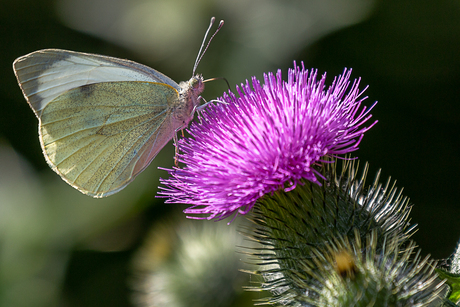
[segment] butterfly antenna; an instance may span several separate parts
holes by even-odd
[[[210,44],[210,43],[214,37],[219,31],[222,27],[224,23],[223,19],[220,22],[218,26],[218,27],[214,33],[210,38],[203,52],[202,53],[203,48],[205,45],[206,39],[208,35],[211,28],[215,21],[215,17],[212,17],[208,28],[206,32],[201,46],[194,65],[193,69],[192,76],[194,76],[198,65],[200,62],[203,56],[206,52]]]

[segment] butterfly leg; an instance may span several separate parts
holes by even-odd
[[[179,146],[177,134],[179,130],[181,131],[183,139],[185,137],[183,128],[182,130],[180,127],[178,130],[177,128],[173,136],[173,142],[175,146],[175,156],[174,160],[175,162],[175,166],[178,167],[178,160]]]
[[[178,139],[177,134],[178,130],[176,130],[173,136],[173,141],[175,148],[175,152],[174,163],[177,168],[178,166],[178,158],[177,158],[179,150],[178,148],[179,144],[178,143]]]
[[[208,101],[207,101],[201,96],[197,99],[200,99],[204,101],[205,103],[197,107],[196,108],[197,111],[202,111],[205,107],[211,103],[215,102],[217,103],[228,104],[227,102],[215,99]]]

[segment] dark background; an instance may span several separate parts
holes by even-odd
[[[265,72],[282,69],[284,74],[295,59],[328,74],[328,83],[346,67],[353,68],[352,78],[362,77],[361,88],[369,84],[367,106],[377,99],[378,103],[372,113],[379,123],[366,134],[356,154],[361,160],[370,162],[369,184],[378,169],[382,168],[382,181],[391,176],[404,191],[413,205],[411,219],[420,226],[414,237],[424,254],[431,254],[435,258],[446,258],[453,252],[460,235],[459,175],[460,73],[460,1],[380,0],[361,6],[352,1],[346,9],[356,16],[343,23],[337,22],[337,1],[256,1],[249,7],[236,0],[231,6],[225,1],[196,1],[191,9],[181,7],[181,1],[171,1],[175,14],[152,12],[152,16],[163,16],[170,24],[161,31],[169,40],[171,52],[155,53],[155,45],[162,45],[162,37],[150,44],[129,44],[112,36],[108,38],[91,31],[83,32],[66,19],[73,10],[62,13],[63,4],[72,1],[0,0],[0,89],[1,101],[0,124],[0,275],[0,302],[8,306],[130,306],[126,280],[130,274],[130,260],[150,226],[171,211],[184,209],[179,206],[162,204],[163,200],[155,198],[159,177],[167,178],[166,172],[157,170],[157,166],[172,167],[174,149],[170,143],[147,170],[126,189],[107,199],[95,200],[81,194],[62,182],[48,167],[42,155],[37,136],[37,120],[22,96],[12,70],[14,58],[42,48],[60,48],[126,58],[151,66],[177,81],[189,79],[193,61],[210,16],[225,20],[226,24],[216,38],[197,70],[206,77],[226,77],[232,86]],[[102,7],[89,6],[85,12],[95,20],[113,21],[115,27],[123,8],[114,13],[114,8],[125,4],[119,0],[101,2]],[[219,96],[225,89],[223,82],[208,83],[204,96],[209,100]],[[187,24],[176,31],[174,18],[180,18],[182,13]],[[86,28],[91,28],[91,23],[75,12]],[[27,293],[32,299],[27,305],[21,297]],[[312,18],[310,24],[295,25],[297,21],[307,22],[308,15]],[[304,9],[307,17],[293,16]],[[184,31],[196,31],[189,34],[180,33]],[[276,5],[270,12],[268,5]]]

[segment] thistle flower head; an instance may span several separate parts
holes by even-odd
[[[171,218],[165,218],[154,226],[148,234],[145,242],[135,255],[133,263],[133,275],[131,282],[133,290],[133,303],[139,307],[190,307],[205,306],[220,307],[241,306],[236,302],[243,301],[251,301],[251,294],[242,290],[242,286],[247,283],[245,274],[238,271],[242,265],[241,261],[244,256],[235,252],[235,246],[242,246],[244,238],[238,234],[237,229],[243,225],[244,219],[229,226],[218,223],[200,223],[175,216]]]
[[[279,189],[292,190],[304,179],[317,183],[319,174],[313,167],[316,163],[323,161],[325,156],[337,156],[356,150],[365,132],[377,122],[363,128],[363,124],[372,116],[368,113],[371,108],[361,107],[361,103],[365,99],[358,87],[360,80],[355,80],[349,90],[351,70],[344,70],[343,74],[335,78],[331,86],[326,87],[326,73],[318,80],[316,70],[308,71],[303,65],[289,70],[287,82],[282,80],[281,72],[265,74],[263,86],[256,78],[252,78],[252,89],[248,82],[237,87],[238,97],[230,92],[219,99],[225,103],[208,106],[201,114],[199,123],[193,123],[188,131],[192,137],[180,140],[179,147],[182,153],[178,155],[178,160],[186,165],[183,169],[176,168],[169,171],[171,178],[161,181],[165,186],[159,194],[170,198],[166,202],[173,203],[183,203],[193,205],[184,212],[191,215],[205,215],[207,219],[215,218],[222,219],[235,213],[246,214],[260,197]]]
[[[343,162],[342,172],[337,173],[337,164],[326,164],[320,168],[323,184],[319,185],[308,182],[289,192],[279,191],[261,198],[247,217],[256,225],[256,229],[247,231],[248,237],[261,245],[253,249],[247,248],[260,269],[251,273],[261,276],[263,280],[260,285],[248,289],[254,291],[268,290],[271,294],[259,300],[261,304],[289,306],[431,306],[429,302],[441,303],[441,292],[446,293],[446,289],[433,271],[435,266],[429,264],[428,258],[422,260],[419,255],[420,251],[410,237],[415,231],[415,225],[410,225],[408,198],[403,196],[389,179],[384,185],[379,183],[380,171],[370,186],[365,185],[368,169],[367,163],[361,177],[357,177],[357,160]]]
[[[434,271],[433,263],[428,256],[422,259],[414,241],[407,246],[403,252],[398,249],[398,241],[387,237],[382,249],[377,248],[376,232],[372,232],[367,238],[365,244],[361,243],[359,234],[350,242],[341,238],[322,250],[314,250],[312,260],[303,260],[304,273],[311,276],[310,285],[308,295],[300,295],[294,300],[316,307],[330,307],[393,306],[442,306],[441,293],[447,289],[443,281],[438,278]],[[348,275],[338,270],[339,259],[344,253],[347,257]],[[297,280],[298,284],[303,284],[302,277],[298,275]]]

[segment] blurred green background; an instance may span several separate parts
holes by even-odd
[[[12,63],[15,58],[39,49],[58,48],[126,58],[151,66],[177,81],[189,79],[196,54],[211,16],[225,20],[225,24],[197,69],[206,78],[225,76],[232,86],[265,72],[283,69],[284,76],[294,60],[328,73],[328,83],[346,67],[353,68],[352,78],[362,77],[362,88],[369,83],[367,105],[380,101],[372,113],[379,122],[364,138],[357,154],[361,160],[370,162],[370,181],[379,167],[383,169],[383,181],[391,175],[413,203],[412,222],[420,225],[415,237],[424,255],[429,253],[436,258],[446,258],[452,253],[460,236],[459,126],[460,122],[460,1],[378,0],[252,0],[0,0],[0,91],[2,108],[0,114],[0,306],[131,306],[132,259],[146,238],[149,229],[184,207],[177,205],[164,205],[162,199],[155,198],[159,177],[167,177],[167,173],[156,168],[173,166],[173,144],[168,145],[145,172],[120,193],[105,199],[92,199],[71,188],[49,169],[42,155],[37,134],[37,120],[24,99],[12,71]],[[226,89],[225,82],[206,83],[205,99],[209,100],[221,95]]]

